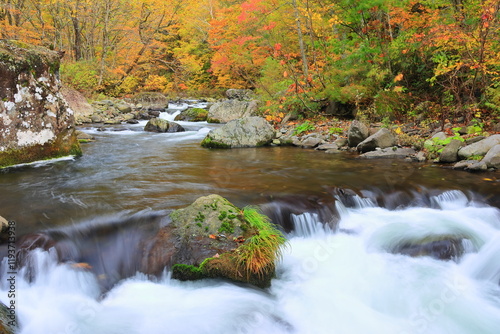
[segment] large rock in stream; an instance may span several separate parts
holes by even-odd
[[[202,122],[207,120],[208,112],[206,109],[198,108],[190,108],[188,109],[183,111],[178,115],[176,116],[174,120],[177,121]]]
[[[255,116],[258,109],[258,105],[257,101],[253,100],[249,101],[242,101],[233,99],[231,100],[227,100],[220,102],[214,103],[210,108],[208,112],[208,117],[207,119],[209,123],[226,123],[238,119],[246,117]]]
[[[41,47],[37,47],[16,41],[0,40],[0,96],[2,100],[0,104],[0,167],[71,155],[81,155],[81,150],[75,134],[73,111],[69,108],[60,92],[61,84],[59,77],[60,54]]]
[[[174,122],[170,122],[164,119],[158,118],[154,118],[150,120],[149,120],[144,129],[144,131],[149,132],[156,132],[163,133],[167,132],[169,133],[180,132],[184,132],[185,130],[182,126]]]
[[[254,209],[240,209],[236,207],[227,200],[218,195],[210,195],[198,199],[191,205],[183,209],[176,210],[170,215],[172,222],[161,229],[157,235],[144,247],[149,250],[144,260],[144,273],[158,275],[167,267],[172,267],[173,277],[182,280],[193,280],[205,278],[222,278],[234,281],[249,283],[259,287],[268,287],[275,274],[275,262],[280,255],[280,249],[285,240],[281,233],[271,224],[266,216],[260,214]]]
[[[443,236],[434,238],[437,240],[421,240],[405,243],[407,244],[400,245],[396,248],[391,250],[393,253],[398,254],[408,255],[412,257],[417,257],[428,256],[440,260],[456,260],[462,256],[464,252],[464,249],[462,239],[451,236]]]
[[[386,128],[383,128],[374,134],[370,136],[360,143],[356,147],[359,152],[364,153],[371,151],[373,151],[377,148],[386,148],[394,146],[396,144],[396,140],[395,136],[391,132],[391,131]]]
[[[230,148],[253,147],[258,147],[268,145],[273,140],[275,132],[272,126],[264,119],[260,117],[249,117],[235,120],[234,120],[217,129],[210,131],[201,144],[203,147],[212,148]]]

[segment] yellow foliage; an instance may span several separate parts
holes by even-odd
[[[168,82],[167,78],[163,76],[156,75],[152,74],[154,75],[149,75],[145,82],[143,89],[147,91],[151,91],[162,92],[166,89]]]

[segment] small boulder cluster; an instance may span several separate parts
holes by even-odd
[[[472,140],[468,141],[453,140],[443,148],[439,158],[440,162],[447,163],[455,163],[453,167],[455,169],[463,169],[473,171],[480,171],[487,170],[491,168],[500,169],[500,134],[496,134],[488,137],[477,137]]]
[[[134,124],[138,123],[139,120],[149,120],[159,116],[161,112],[168,108],[169,101],[166,96],[160,93],[141,93],[130,99],[126,100],[117,99],[113,100],[110,99],[106,100],[96,101],[91,104],[79,102],[79,107],[74,107],[81,112],[77,112],[75,121],[77,125],[87,123],[120,124],[124,122]],[[71,107],[72,103],[67,99]]]

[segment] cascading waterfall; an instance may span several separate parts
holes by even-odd
[[[158,279],[151,279],[139,273],[120,282],[103,296],[99,293],[98,277],[71,263],[60,264],[54,251],[35,250],[30,255],[36,268],[31,280],[25,279],[23,269],[18,274],[18,314],[21,334],[72,333],[126,333],[131,334],[196,333],[278,333],[318,334],[327,333],[458,334],[497,333],[500,326],[500,210],[469,201],[463,193],[453,191],[430,197],[431,207],[413,207],[391,210],[375,206],[373,202],[359,197],[354,205],[336,204],[340,217],[337,230],[321,222],[316,214],[306,213],[292,216],[295,228],[289,235],[289,242],[271,287],[265,291],[220,281],[179,282],[170,278],[168,272]],[[451,239],[467,245],[452,259],[440,260],[430,256],[408,256],[399,251],[404,247],[421,241]],[[7,274],[5,259],[2,265],[2,278]],[[2,289],[6,290],[6,283],[2,280]]]

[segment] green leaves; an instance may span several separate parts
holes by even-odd
[[[309,121],[305,121],[305,122],[297,126],[294,131],[294,135],[299,135],[305,132],[315,130],[315,126],[310,122]]]

